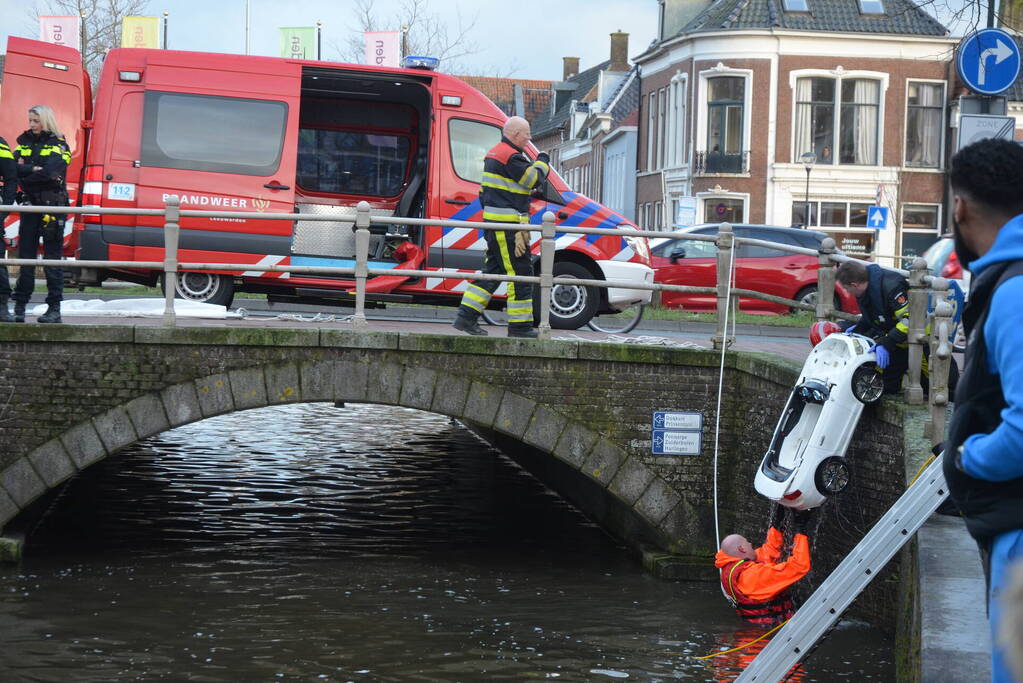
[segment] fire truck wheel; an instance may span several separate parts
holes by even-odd
[[[178,274],[174,297],[186,300],[219,305],[229,307],[233,301],[234,291],[234,282],[230,276],[203,272],[183,272]],[[165,290],[163,279],[161,277],[161,289]]]
[[[578,285],[557,284],[552,288],[551,297],[550,324],[553,329],[577,329],[587,324],[596,313],[599,302],[599,293],[595,288]],[[569,261],[562,261],[554,263],[553,274],[554,278],[597,279],[594,275],[583,266]],[[539,288],[534,295],[534,320],[539,321]]]

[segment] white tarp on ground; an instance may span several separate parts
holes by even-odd
[[[64,300],[61,304],[61,316],[120,317],[163,317],[165,305],[164,299],[146,298],[139,299],[123,299],[104,301],[99,299],[87,300]],[[228,312],[226,306],[175,299],[174,308],[177,317],[220,319],[240,317],[238,313]],[[29,313],[39,316],[46,311],[47,306],[43,303],[33,307]]]

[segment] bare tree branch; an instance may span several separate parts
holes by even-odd
[[[328,47],[339,60],[357,63],[362,61],[364,50],[363,33],[367,31],[396,30],[407,27],[407,44],[408,54],[433,56],[441,59],[441,71],[475,75],[510,76],[518,67],[517,62],[497,68],[487,68],[468,59],[482,51],[481,45],[472,37],[477,30],[478,12],[471,14],[458,12],[456,21],[450,24],[430,9],[429,0],[403,0],[396,12],[388,15],[376,7],[375,0],[355,0],[352,4],[355,18],[348,36],[339,40],[328,40]]]
[[[49,14],[71,16],[81,16],[83,24],[83,37],[81,49],[84,65],[94,84],[98,78],[106,52],[111,49],[120,45],[122,19],[127,16],[145,15],[149,0],[37,0],[35,7],[29,7],[28,12],[33,15]]]

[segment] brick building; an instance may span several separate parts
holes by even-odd
[[[639,72],[628,63],[628,33],[617,32],[610,34],[610,59],[580,73],[578,57],[565,57],[563,81],[552,86],[552,100],[546,116],[538,118],[533,127],[533,143],[541,150],[549,153],[553,165],[572,189],[606,205],[631,219],[635,219],[635,164],[638,129]]]
[[[642,227],[668,229],[674,222],[680,199],[696,198],[696,222],[730,221],[781,225],[806,224],[809,206],[809,225],[831,233],[846,252],[867,255],[916,254],[936,239],[942,225],[943,173],[948,159],[946,106],[955,40],[944,27],[909,0],[661,0],[659,39],[635,60],[642,76],[637,191],[637,216]],[[867,225],[867,208],[877,203],[889,208],[888,228],[876,230]],[[815,158],[808,171],[803,159],[807,153]]]

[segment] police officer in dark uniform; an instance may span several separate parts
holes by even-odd
[[[900,273],[882,268],[876,264],[867,265],[859,261],[848,261],[841,264],[837,272],[837,278],[840,285],[856,298],[862,314],[858,322],[846,328],[846,331],[862,334],[875,340],[874,350],[878,366],[884,370],[884,391],[889,394],[900,392],[902,379],[908,369],[909,293],[908,279]],[[929,379],[927,362],[929,357],[929,346],[924,344],[921,383],[925,395],[929,389]],[[952,358],[948,382],[950,393],[954,391],[959,376],[957,364]]]
[[[3,185],[0,189],[0,204],[7,205],[14,205],[17,189],[17,168],[12,151],[6,141],[0,136],[0,181]],[[8,303],[11,293],[7,266],[0,266],[0,322],[13,322],[14,319],[8,308]],[[0,240],[3,240],[3,225],[8,214],[0,211]],[[0,255],[4,255],[6,251],[6,243],[0,241]]]
[[[480,194],[484,221],[517,225],[528,223],[531,190],[545,180],[550,170],[548,156],[542,152],[532,163],[523,151],[530,138],[529,122],[520,117],[511,117],[504,126],[501,142],[489,151],[484,161],[484,171]],[[529,276],[533,274],[527,231],[486,230],[485,237],[487,247],[483,273]],[[478,319],[500,282],[495,280],[485,280],[471,283],[464,294],[454,324],[454,328],[472,335],[484,336],[488,333],[479,326]],[[533,327],[532,285],[528,284],[507,282],[508,337],[537,338],[537,332]]]
[[[36,206],[69,206],[65,178],[71,156],[68,144],[58,130],[53,110],[47,106],[37,105],[29,110],[29,129],[18,137],[18,146],[14,154],[18,164],[19,183],[30,204]],[[22,259],[36,259],[40,237],[43,241],[44,258],[58,260],[62,257],[63,231],[66,214],[23,213],[20,222],[18,257]],[[41,323],[61,323],[60,307],[63,290],[63,271],[61,267],[44,267],[47,285],[47,310],[37,321]],[[24,322],[26,306],[34,288],[35,268],[22,266],[16,284],[14,317],[16,322]]]

